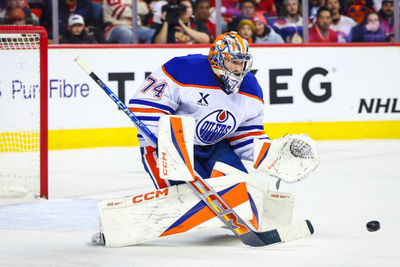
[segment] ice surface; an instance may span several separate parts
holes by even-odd
[[[226,229],[220,229],[149,242],[145,244],[122,248],[95,247],[90,244],[90,237],[97,229],[97,200],[128,195],[153,189],[152,183],[142,169],[138,148],[110,148],[50,151],[49,158],[50,201],[42,200],[21,204],[0,206],[0,266],[199,266],[348,266],[400,266],[400,203],[400,140],[364,140],[360,141],[325,141],[317,143],[321,158],[320,168],[307,179],[299,183],[290,185],[281,183],[281,190],[292,193],[296,196],[294,221],[310,219],[315,229],[315,234],[308,238],[268,247],[258,248],[246,247]],[[371,220],[380,220],[381,230],[374,232],[367,232],[365,224]]]

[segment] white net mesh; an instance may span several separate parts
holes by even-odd
[[[40,192],[40,44],[40,34],[14,34],[2,33],[0,30],[0,198],[31,196],[38,196]]]

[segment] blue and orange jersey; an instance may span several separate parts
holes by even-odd
[[[168,115],[184,115],[192,117],[196,120],[196,124],[194,141],[196,145],[211,145],[227,138],[236,152],[241,158],[249,160],[253,159],[252,152],[253,138],[268,138],[263,129],[263,97],[262,90],[254,75],[250,73],[246,75],[237,94],[226,94],[222,89],[222,85],[214,74],[208,61],[207,56],[197,54],[173,58],[147,77],[139,90],[137,90],[129,102],[129,107],[152,132],[158,134],[158,121],[161,116]],[[139,135],[139,142],[141,146],[148,146],[144,138]]]

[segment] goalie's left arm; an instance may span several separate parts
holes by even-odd
[[[263,104],[258,102],[259,101],[254,101],[252,109],[249,113],[249,117],[247,118],[245,122],[241,123],[232,136],[229,137],[228,140],[235,152],[242,160],[253,161],[253,139],[265,140],[266,141],[270,139],[264,130],[263,123],[264,117],[263,108]]]

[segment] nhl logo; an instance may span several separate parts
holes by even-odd
[[[202,119],[196,126],[196,135],[198,139],[202,142],[206,144],[214,144],[228,136],[236,127],[236,119],[230,111],[222,109],[218,109],[213,111]]]

